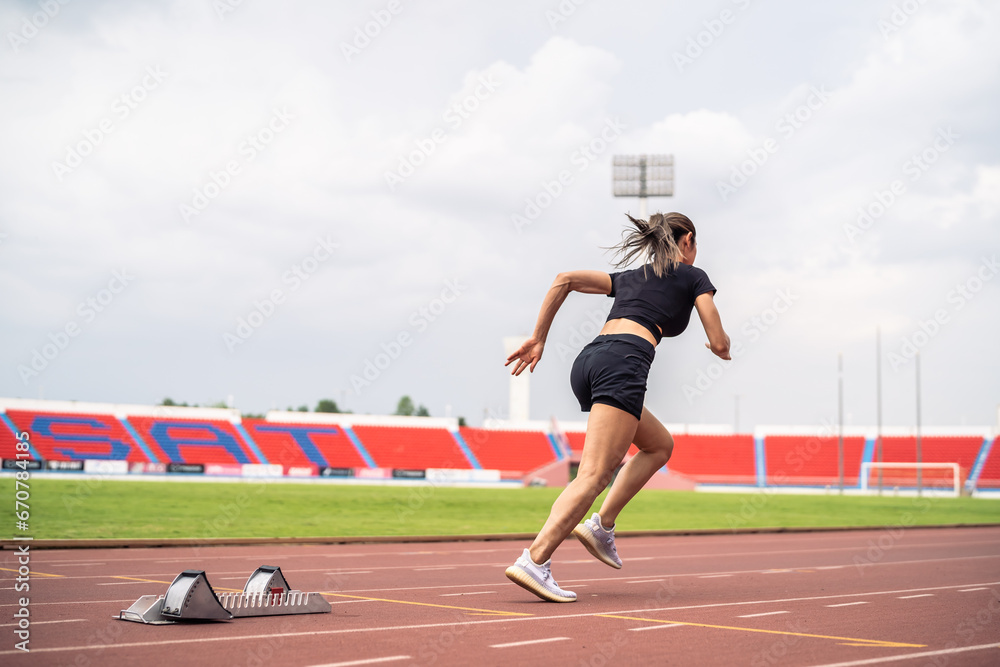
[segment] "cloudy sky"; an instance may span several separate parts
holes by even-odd
[[[921,352],[924,425],[994,424],[1000,399],[1000,125],[1000,5],[985,0],[804,2],[728,0],[701,3],[576,1],[490,3],[378,1],[349,3],[204,0],[58,3],[54,0],[0,5],[0,369],[0,396],[133,403],[226,401],[249,413],[328,399],[356,412],[389,413],[406,393],[436,416],[465,416],[472,425],[508,409],[502,337],[530,333],[542,298],[557,271],[611,268],[605,248],[619,239],[627,211],[638,213],[638,200],[611,197],[611,159],[614,154],[664,153],[676,156],[676,195],[648,207],[686,212],[699,227],[699,264],[719,288],[716,301],[738,353],[731,363],[715,362],[696,317],[685,334],[658,347],[646,405],[668,422],[734,423],[738,403],[741,430],[760,424],[817,424],[837,418],[837,354],[843,353],[846,421],[855,425],[875,422],[876,330],[881,328],[884,424],[911,425],[915,420],[915,351]],[[573,356],[606,316],[610,299],[574,294],[560,311],[531,384],[532,418],[581,419],[567,381]]]

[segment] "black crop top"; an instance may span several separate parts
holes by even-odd
[[[661,278],[657,278],[650,266],[610,274],[612,286],[609,296],[616,299],[607,319],[627,318],[638,323],[648,329],[659,343],[663,336],[670,337],[677,336],[687,328],[695,300],[700,294],[717,291],[703,270],[687,264],[679,263]]]

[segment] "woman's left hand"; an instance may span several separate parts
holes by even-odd
[[[544,348],[544,342],[534,337],[530,337],[512,354],[507,359],[505,367],[516,361],[511,374],[517,376],[527,367],[531,373],[540,359]]]

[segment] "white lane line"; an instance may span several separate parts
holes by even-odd
[[[855,602],[841,603],[839,604],[825,605],[826,607],[833,608],[850,606],[868,604],[868,601],[857,601]]]
[[[920,594],[905,596],[898,597],[898,599],[909,599],[925,597],[930,597],[934,596],[933,594],[929,593],[923,593],[925,594]]]
[[[335,604],[361,603],[362,602],[373,602],[377,600],[371,599],[363,599],[361,600],[334,601],[328,603],[332,605]]]
[[[715,574],[713,575],[702,575],[698,577],[701,578],[717,578],[730,577],[734,575],[729,574]]]
[[[570,638],[566,637],[554,637],[551,638],[532,640],[499,644],[489,646],[492,648],[506,648],[530,645],[567,640]]]
[[[781,554],[791,554],[842,551],[857,551],[857,546],[831,547],[804,549],[786,549],[765,551],[714,553],[681,553],[674,555],[663,555],[648,557],[629,557],[628,562],[647,560],[688,560],[712,557],[721,557],[730,558],[757,555],[771,556]],[[330,554],[301,553],[285,552],[281,557],[285,559],[300,558],[352,559],[364,557],[406,557],[416,554],[445,553],[441,551],[435,552],[420,552],[390,553],[379,551],[346,551],[342,553]],[[955,549],[983,545],[995,545],[994,541],[973,541],[943,544],[939,542],[929,543],[900,543],[895,545],[896,551],[909,550],[925,547],[943,548],[947,547]],[[130,562],[152,564],[161,564],[190,563],[194,557],[170,559],[150,556],[140,557],[128,556],[124,557],[105,557],[106,563],[123,563]],[[873,563],[878,566],[889,564],[893,565],[958,560],[969,558],[996,558],[1000,556],[974,556],[970,557],[929,559]],[[257,563],[256,557],[239,555],[212,555],[213,561],[246,561]],[[829,538],[834,540],[840,536],[816,534],[809,539]],[[407,569],[412,566],[398,565],[377,569]],[[510,549],[488,549],[481,552],[499,552],[510,553]],[[61,561],[41,561],[47,568]],[[655,545],[636,544],[642,548],[661,548]],[[301,572],[323,571],[318,568],[297,570]],[[168,576],[172,578],[176,575],[176,570],[169,573],[156,576]],[[449,551],[448,553],[473,553],[473,551]],[[764,540],[764,544],[772,544],[775,540]],[[346,549],[357,545],[342,545]],[[509,562],[496,565],[506,567]],[[787,534],[779,539],[787,539]],[[679,576],[692,576],[688,574]]]
[[[841,569],[846,566],[839,565],[835,565],[837,566],[818,566],[811,569],[822,570],[832,570]]]
[[[38,648],[31,651],[39,653],[76,652],[142,647],[183,645],[190,646],[197,643],[221,642],[302,637],[326,636],[353,633],[386,632],[395,633],[400,631],[520,622],[538,622],[538,616],[529,616],[463,621],[452,620],[447,622],[305,631],[297,632],[204,637],[110,644],[97,643],[86,645]],[[650,608],[646,607],[631,609],[570,614],[554,614],[545,616],[547,620],[565,620],[596,617],[607,615],[649,614],[655,612],[751,605],[838,599],[861,596],[887,595],[924,590],[955,590],[960,586],[943,586],[931,588],[896,590],[808,597],[706,604],[674,607]],[[121,600],[100,600],[73,602],[79,604],[133,603],[133,599]],[[18,649],[0,650],[0,656],[23,654]],[[32,603],[33,606],[54,605],[66,605],[66,601]],[[987,587],[1000,585],[1000,581],[982,583]],[[13,604],[0,604],[0,608],[14,606]]]
[[[459,596],[471,595],[488,594],[492,594],[497,592],[495,591],[479,591],[475,592],[456,593],[444,594],[439,595],[442,597]]]
[[[378,658],[366,659],[343,662],[331,663],[324,663],[320,665],[314,665],[310,667],[348,667],[373,664],[390,662],[402,660],[408,660],[412,657],[407,655],[403,656],[400,656],[393,656]]]
[[[456,568],[452,566],[446,566],[444,567],[436,567],[418,568],[414,568],[413,571],[421,572],[426,571],[452,570]]]
[[[1000,559],[1000,554],[966,556],[900,561],[884,561],[866,564],[875,567],[879,567],[942,562],[953,563],[959,561],[990,559]],[[760,574],[760,569],[751,570],[712,572],[671,573],[663,575],[675,578],[697,577],[706,574]],[[456,564],[453,568],[506,568],[511,562],[506,561],[494,563],[482,563]],[[103,574],[89,574],[85,575],[68,575],[47,578],[43,580],[83,580],[101,578],[108,576]],[[164,573],[133,573],[133,576],[148,578],[165,578],[172,580],[176,575],[176,570]],[[425,586],[427,587],[356,589],[344,592],[415,590],[421,588],[441,588],[446,586]],[[395,570],[413,570],[412,565],[402,565],[383,567],[369,567],[372,571]],[[591,578],[582,579],[566,579],[565,582],[580,581],[594,582],[599,581],[621,581],[620,577]],[[817,569],[810,565],[800,565],[793,568],[769,571],[764,573],[785,572],[800,570]],[[329,571],[329,565],[322,568],[305,568],[295,570],[299,573],[325,572]],[[212,578],[224,575],[234,575],[247,572],[242,570],[215,572]],[[649,560],[661,560],[674,557],[656,557]],[[580,562],[593,563],[593,558]],[[691,558],[708,557],[701,555],[696,555]],[[177,562],[191,563],[191,559]],[[630,557],[629,561],[638,560]],[[900,543],[897,548],[904,546]],[[727,557],[735,554],[726,554]]]
[[[898,655],[837,663],[830,663],[816,667],[857,667],[888,662],[907,660],[928,657],[953,654],[962,652],[989,649],[1000,649],[1000,644],[995,643],[990,644],[964,647]],[[996,659],[1000,659],[999,653]]]
[[[631,584],[638,584],[655,583],[659,583],[664,581],[664,579],[660,579],[650,580],[645,579],[641,580],[637,580],[627,581],[624,583]]]
[[[977,587],[975,588],[961,589],[956,592],[970,592],[988,590],[988,588],[982,587]]]
[[[370,571],[354,571],[332,572],[328,572],[324,575],[331,576],[347,575],[362,574],[368,574],[373,572],[369,570]]]
[[[792,613],[788,611],[773,611],[771,612],[765,612],[738,616],[738,618],[751,618],[765,616],[784,614]]]
[[[79,566],[102,565],[106,565],[106,562],[66,562],[64,563],[53,563],[46,566],[47,567],[66,567]]]
[[[666,628],[679,627],[683,627],[684,624],[669,623],[667,624],[660,624],[652,626],[647,626],[635,628],[630,628],[629,631],[643,631],[655,629]]]
[[[35,621],[31,621],[31,625],[50,624],[58,623],[79,622],[87,622],[87,619],[63,619],[61,620]],[[0,625],[0,627],[15,627],[19,625],[15,623],[5,624]]]

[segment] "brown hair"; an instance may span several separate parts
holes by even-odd
[[[619,269],[628,265],[639,255],[652,267],[655,276],[661,277],[683,259],[678,244],[682,237],[689,233],[696,236],[696,231],[693,223],[686,215],[675,212],[664,214],[659,212],[652,215],[648,221],[634,218],[630,214],[625,214],[636,229],[623,231],[623,240],[610,248],[621,258],[613,265]]]

